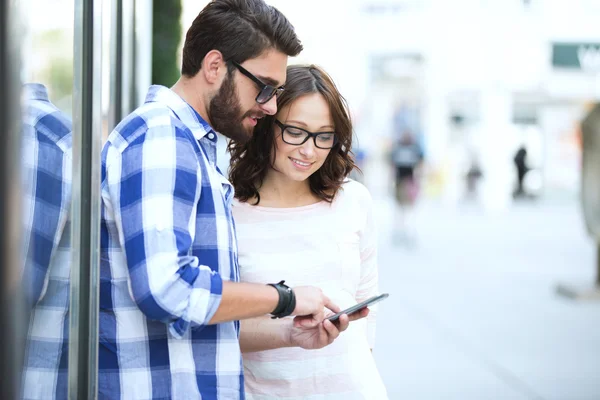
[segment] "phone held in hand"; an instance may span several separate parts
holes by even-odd
[[[335,314],[328,317],[326,319],[332,322],[336,322],[342,314],[350,315],[372,305],[381,301],[389,297],[389,293],[384,293],[380,295],[375,296],[355,305]]]

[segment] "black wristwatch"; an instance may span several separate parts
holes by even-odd
[[[274,284],[267,284],[273,287],[278,291],[279,296],[279,300],[277,306],[271,314],[273,319],[286,317],[292,314],[296,306],[296,301],[294,292],[291,288],[284,284],[284,279],[278,283]]]

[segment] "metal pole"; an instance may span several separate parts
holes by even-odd
[[[151,82],[152,48],[152,0],[116,0],[112,2],[111,17],[111,36],[110,40],[111,56],[110,79],[110,102],[108,124],[109,133],[127,115],[142,104],[147,90]]]
[[[153,0],[135,0],[135,56],[133,64],[135,97],[134,95],[133,108],[139,107],[144,102],[147,91],[152,82],[152,48],[153,34],[152,30],[153,22]]]
[[[122,88],[123,80],[123,0],[115,0],[112,2],[111,17],[111,23],[110,46],[111,55],[110,76],[110,100],[108,124],[108,132],[110,133],[118,123],[122,120],[123,116],[122,110],[123,106]]]
[[[134,63],[135,59],[135,7],[134,0],[121,0],[121,6],[122,18],[120,22],[122,26],[121,32],[122,34],[121,38],[122,42],[121,67],[122,71],[121,78],[121,86],[119,94],[122,98],[121,107],[121,117],[123,118],[138,106],[134,105],[135,81]]]
[[[595,283],[597,288],[600,289],[600,243],[597,243],[596,245],[597,249],[596,258],[596,279]]]
[[[101,0],[76,0],[75,7],[73,139],[72,261],[70,296],[70,342],[68,371],[69,377],[69,400],[92,400],[97,398],[99,281],[100,211],[100,167],[101,123]]]
[[[20,143],[21,122],[20,97],[20,63],[19,40],[22,36],[18,31],[20,16],[17,7],[18,1],[0,1],[0,131],[2,135],[2,144],[0,148],[0,319],[4,325],[0,332],[0,399],[16,399],[20,397],[20,379],[23,362],[23,353],[25,344],[26,318],[21,278],[22,255],[20,254],[21,242],[20,184],[19,173],[21,148]]]

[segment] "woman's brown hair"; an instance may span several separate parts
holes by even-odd
[[[352,124],[346,100],[340,93],[330,76],[320,67],[313,65],[299,65],[287,67],[287,78],[284,92],[276,98],[279,111],[300,97],[315,93],[321,94],[328,104],[333,122],[337,142],[331,150],[322,166],[313,174],[309,178],[309,186],[312,192],[321,200],[331,202],[347,176],[356,167],[351,150],[353,133]],[[244,202],[256,198],[256,206],[260,201],[259,190],[268,171],[272,166],[273,159],[272,155],[275,150],[274,122],[276,116],[266,116],[256,126],[252,138],[245,144],[230,142],[229,149],[231,154],[230,175],[230,180],[235,189],[235,195],[240,201]]]

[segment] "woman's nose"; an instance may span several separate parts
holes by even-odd
[[[313,138],[309,138],[300,148],[300,153],[305,156],[308,157],[312,157],[315,151],[314,141]]]

